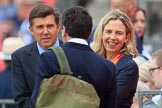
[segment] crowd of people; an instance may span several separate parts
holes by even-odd
[[[7,15],[5,23],[1,23],[4,18],[0,17],[0,25],[6,27],[5,29],[1,29],[0,34],[2,43],[0,49],[0,87],[0,99],[14,99],[15,104],[7,107],[8,108],[12,108],[16,107],[21,108],[35,108],[41,83],[44,79],[49,78],[57,74],[60,74],[61,69],[58,64],[55,53],[48,49],[51,47],[56,47],[60,46],[64,51],[68,61],[69,65],[74,77],[79,78],[93,86],[100,100],[99,108],[138,108],[139,104],[138,99],[138,91],[145,90],[162,90],[162,48],[150,54],[143,45],[146,28],[146,14],[145,10],[138,6],[136,0],[128,0],[128,2],[124,2],[123,0],[110,0],[110,11],[102,17],[97,26],[93,28],[93,18],[85,7],[81,6],[73,6],[64,9],[61,13],[54,5],[56,1],[50,2],[45,0],[39,1],[41,0],[31,2],[26,5],[26,0],[18,0],[16,1],[19,12],[15,13],[15,7],[12,7],[12,12],[14,15],[10,19]],[[160,108],[160,100],[159,95],[149,95],[143,97],[143,108]],[[13,2],[12,0],[8,0],[8,5],[4,4],[4,8]],[[61,29],[61,37],[60,39],[59,34]]]

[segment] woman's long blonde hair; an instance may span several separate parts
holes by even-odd
[[[129,35],[128,40],[125,44],[120,51],[120,52],[126,54],[130,54],[134,56],[132,57],[136,57],[138,53],[136,47],[135,33],[134,30],[133,25],[130,18],[124,13],[117,9],[115,9],[111,11],[106,14],[101,20],[98,26],[97,26],[96,30],[94,34],[94,39],[92,43],[90,45],[91,47],[94,51],[95,52],[104,57],[106,57],[106,51],[104,46],[103,43],[102,39],[103,33],[104,28],[109,21],[112,20],[119,20],[123,23],[126,28],[126,34],[128,37]]]

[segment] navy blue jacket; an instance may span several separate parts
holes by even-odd
[[[29,108],[29,101],[32,94],[33,88],[34,90],[35,75],[36,71],[36,67],[38,63],[38,60],[40,56],[37,46],[37,42],[36,41],[19,49],[12,54],[12,59],[11,63],[12,71],[12,76],[14,99],[15,102],[18,106],[18,108]],[[59,39],[59,44],[63,43],[60,40]]]
[[[82,79],[87,82],[93,85],[101,100],[100,107],[101,108],[115,108],[116,106],[116,72],[115,65],[111,62],[103,58],[92,51],[88,45],[84,45],[70,42],[66,42],[62,47],[66,55],[69,62],[70,67],[72,72],[74,72],[74,76],[82,76]],[[37,69],[35,85],[33,93],[31,99],[31,108],[34,105],[38,94],[40,84],[43,79],[44,78],[48,78],[56,74],[60,74],[60,70],[59,67],[55,54],[50,50],[48,51],[43,53],[39,62]]]
[[[0,99],[13,99],[12,82],[11,84],[12,81],[11,80],[11,66],[9,65],[4,72],[0,72]],[[7,108],[16,108],[16,105],[11,105],[7,104],[6,107]]]
[[[134,60],[133,60],[131,55],[124,55],[118,62],[116,65],[117,73],[117,99],[118,99],[117,101],[118,105],[117,103],[117,108],[130,108],[131,105],[133,100],[133,97],[136,91],[136,88],[139,74],[138,76],[138,67]]]

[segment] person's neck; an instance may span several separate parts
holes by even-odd
[[[118,55],[118,53],[106,53],[106,58],[111,61],[114,57]]]
[[[70,37],[67,33],[67,35],[63,37],[63,39],[64,43],[65,43],[72,39],[72,37]]]

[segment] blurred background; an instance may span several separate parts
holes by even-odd
[[[144,9],[145,9],[147,17],[146,26],[146,32],[144,38],[144,43],[147,48],[150,52],[151,53],[156,50],[160,48],[162,48],[162,0],[137,0],[138,5]],[[102,16],[103,16],[107,13],[110,8],[110,0],[92,0],[92,1],[87,7],[92,15],[93,17],[93,21],[95,26],[98,23]]]
[[[100,20],[110,9],[110,0],[0,0],[0,42],[2,43],[3,39],[10,36],[24,35],[23,40],[25,44],[31,43],[33,39],[32,37],[28,38],[25,37],[27,33],[28,25],[24,20],[28,18],[28,14],[30,11],[31,7],[35,4],[40,1],[42,1],[57,7],[61,12],[65,8],[72,5],[81,5],[85,7],[87,7],[93,18],[94,27],[97,25]],[[146,31],[144,38],[144,43],[150,53],[157,49],[161,48],[162,46],[162,29],[162,0],[137,0],[138,5],[144,9],[145,9],[147,17],[146,26],[147,26]],[[0,51],[1,49],[2,45],[0,43]],[[26,34],[23,33],[25,32]]]
[[[5,47],[2,43],[11,43],[9,47],[14,48],[13,46],[17,45],[19,43],[9,40],[11,41],[3,41],[8,37],[19,37],[23,41],[22,45],[26,45],[34,41],[33,37],[30,32],[28,28],[29,26],[28,16],[30,11],[32,7],[38,3],[43,2],[53,6],[56,6],[60,11],[61,12],[66,8],[73,5],[80,5],[86,7],[89,11],[92,16],[93,20],[93,29],[96,27],[100,20],[106,13],[110,11],[110,0],[0,0],[0,52],[2,52],[2,54]],[[149,53],[150,55],[156,50],[162,48],[162,0],[137,0],[137,5],[144,9],[146,12],[146,31],[144,35],[144,42],[143,42],[146,49]],[[10,76],[11,68],[8,73],[6,72],[8,68],[6,67],[10,65],[12,59],[6,61],[5,59],[0,59],[0,77],[6,76],[2,79],[1,77],[0,85],[1,89],[0,90],[0,100],[3,99],[9,99],[6,94],[10,93],[11,91],[11,74]],[[130,0],[122,0],[126,2]],[[12,93],[10,96],[11,100],[12,98]],[[60,39],[61,38],[61,34],[59,34]],[[2,90],[7,93],[2,92]],[[2,97],[4,95],[7,97]]]

